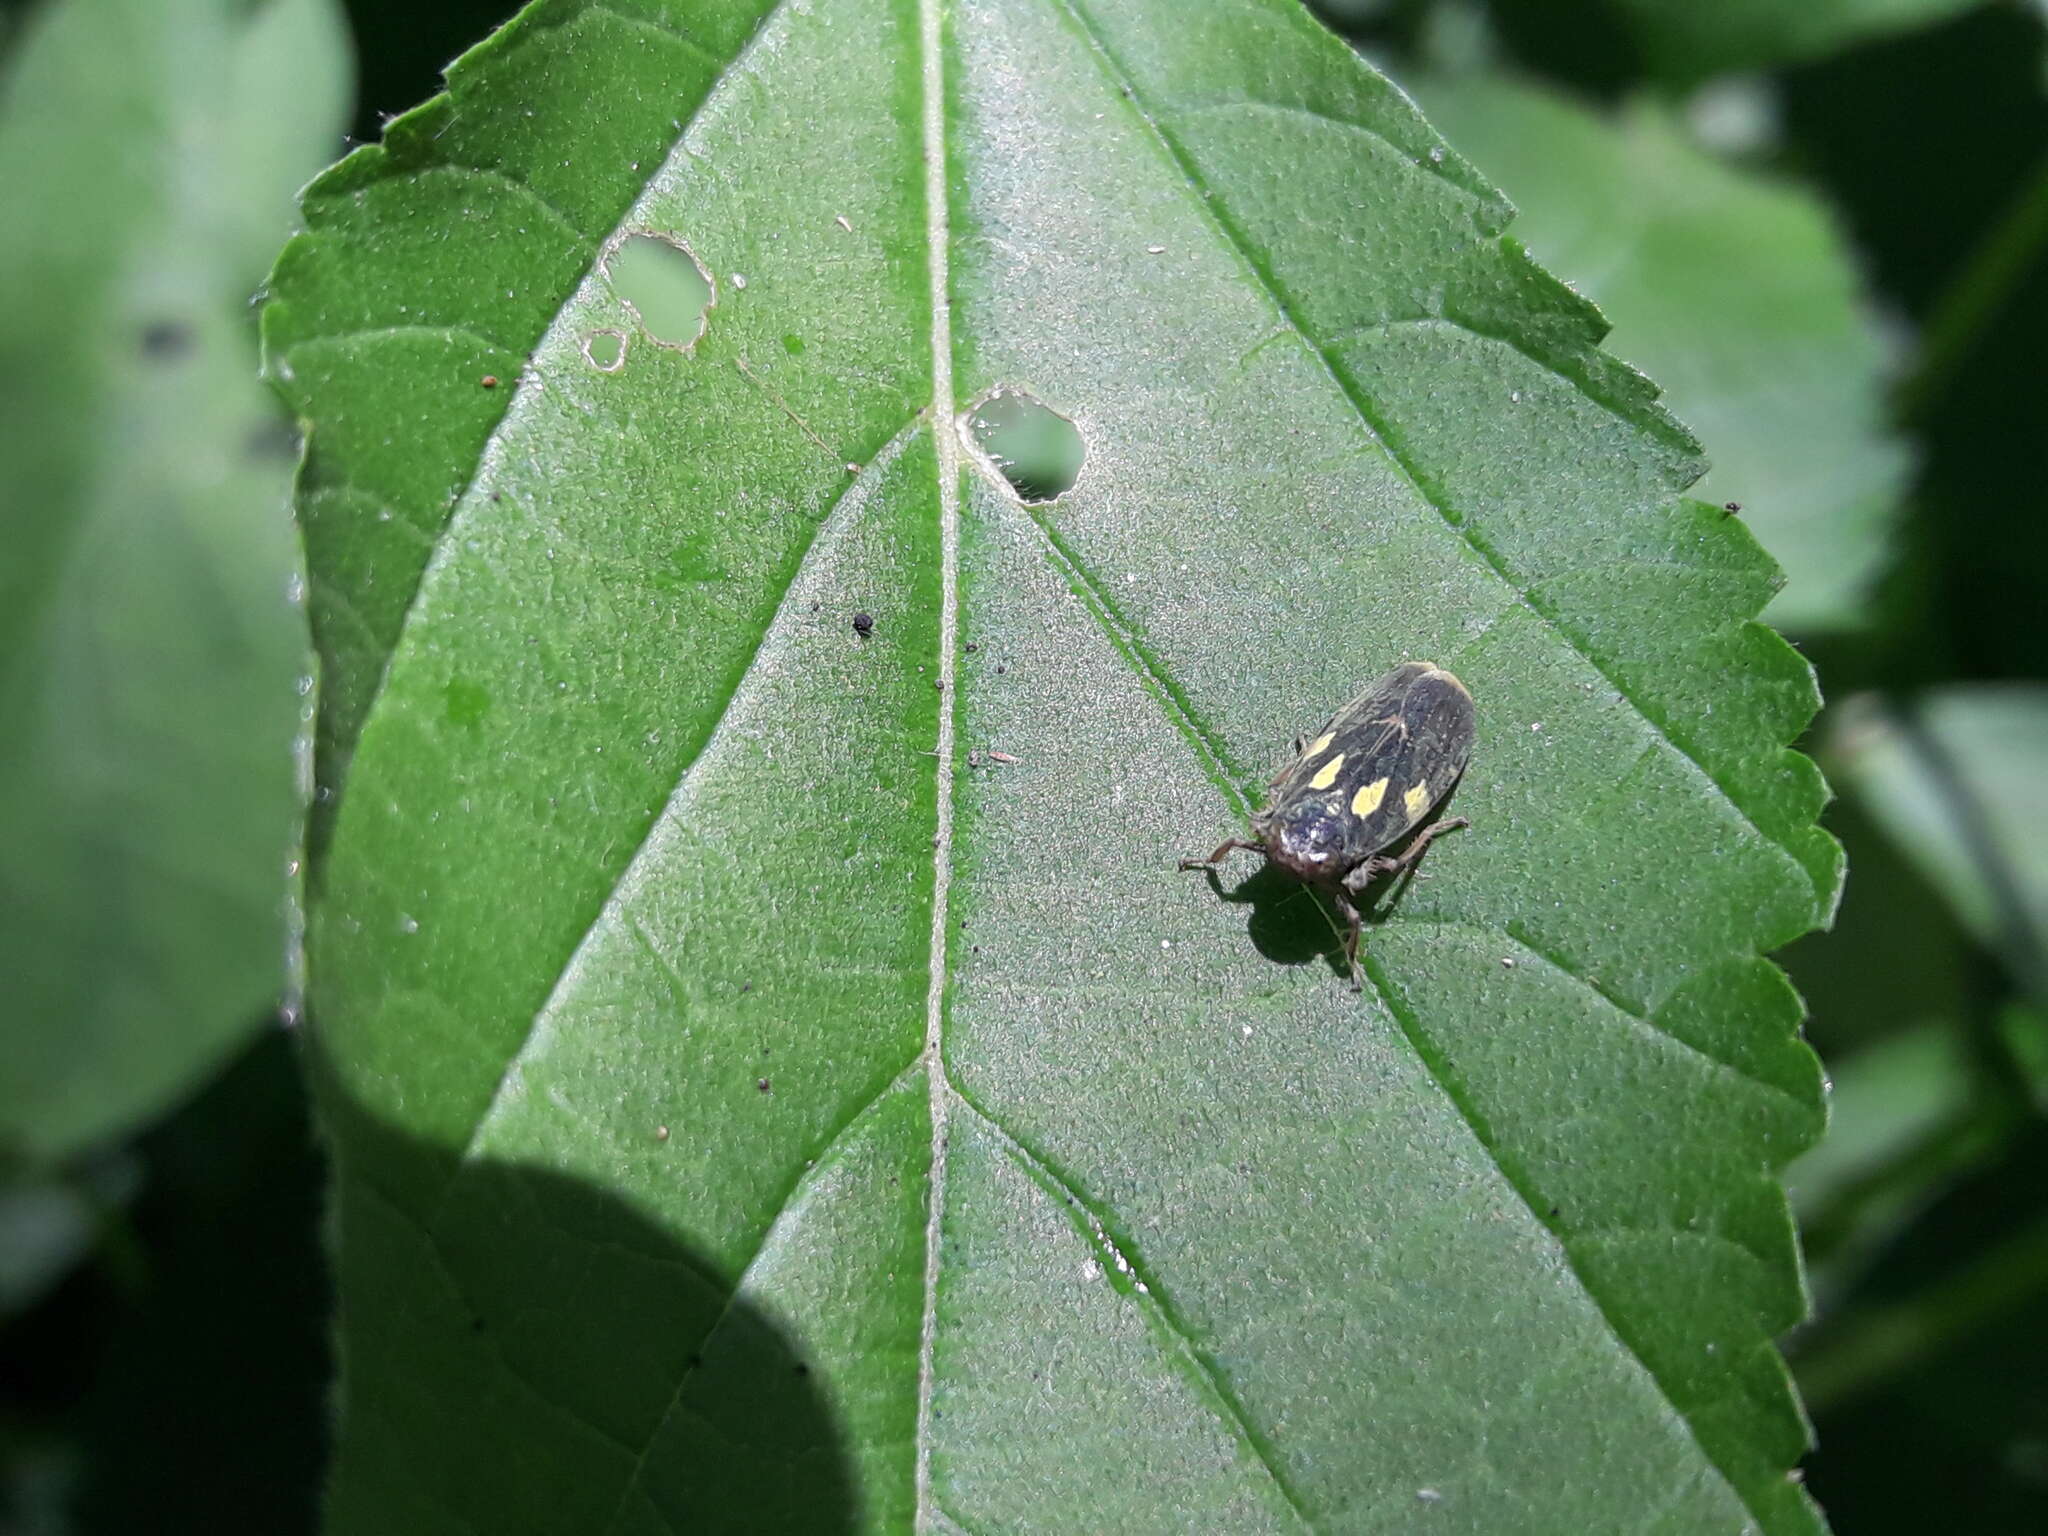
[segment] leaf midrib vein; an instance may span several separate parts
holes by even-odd
[[[918,0],[918,43],[930,330],[931,421],[938,492],[941,580],[937,667],[940,699],[935,757],[935,818],[924,1063],[927,1077],[930,1155],[913,1469],[915,1530],[929,1532],[937,1515],[932,1477],[937,1300],[946,1194],[948,1089],[943,1030],[947,978],[947,929],[951,871],[953,765],[956,688],[955,647],[958,619],[960,453],[953,391],[949,256],[951,235],[947,195],[942,0]]]

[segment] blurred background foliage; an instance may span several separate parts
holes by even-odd
[[[2048,1530],[2048,623],[2048,532],[2038,460],[2048,440],[2048,8],[2031,0],[1324,0],[1319,14],[1404,86],[1523,211],[1514,233],[1614,320],[1610,348],[1657,378],[1716,464],[1700,493],[1733,504],[1789,574],[1769,616],[1815,661],[1830,702],[1808,739],[1840,795],[1829,816],[1852,867],[1837,925],[1785,953],[1834,1085],[1830,1135],[1791,1175],[1817,1313],[1786,1345],[1820,1437],[1805,1474],[1839,1533]],[[312,1530],[324,1444],[326,1299],[319,1249],[319,1169],[286,1030],[252,1018],[253,1044],[208,1082],[122,1134],[50,1164],[12,1156],[0,1185],[0,1532]],[[347,0],[359,70],[353,140],[434,92],[442,65],[512,13],[510,0]],[[1060,483],[1058,434],[1004,447],[1025,473]],[[9,87],[28,4],[0,6]]]

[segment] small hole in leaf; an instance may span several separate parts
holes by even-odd
[[[609,373],[618,371],[624,364],[628,349],[628,339],[625,333],[612,329],[603,329],[591,333],[583,339],[582,349],[586,358],[594,368],[601,372]]]
[[[629,236],[609,256],[603,269],[611,286],[652,340],[664,345],[687,348],[703,333],[714,290],[708,273],[681,242],[662,236],[642,233]]]
[[[999,388],[967,413],[966,424],[973,443],[1026,503],[1048,503],[1072,488],[1085,461],[1085,444],[1074,423],[1024,392]]]

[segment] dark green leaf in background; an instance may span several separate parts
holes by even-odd
[[[1786,750],[1815,703],[1806,666],[1755,623],[1773,574],[1743,525],[1680,495],[1701,462],[1640,376],[1597,351],[1598,317],[1501,239],[1505,204],[1394,92],[1289,4],[812,3],[536,5],[450,71],[450,89],[316,184],[265,319],[275,378],[314,425],[301,491],[325,679],[310,1003],[338,1179],[344,1412],[330,1520],[337,1531],[949,1528],[1813,1531],[1819,1519],[1786,1473],[1805,1436],[1769,1338],[1803,1310],[1788,1216],[1772,1173],[1818,1130],[1820,1089],[1789,986],[1760,955],[1828,915],[1840,875],[1812,765]],[[1451,806],[1468,817],[1366,935],[1366,991],[1346,990],[1322,908],[1268,874],[1210,884],[1173,866],[1234,829],[1283,745],[1394,660],[1427,656],[1459,671],[1478,699],[1480,749]],[[1030,507],[961,446],[955,422],[1000,389],[1071,420],[1086,456],[1070,492]],[[616,256],[654,236],[709,278],[702,335],[647,319]]]
[[[1606,0],[1629,25],[1652,68],[1669,77],[1690,80],[1725,71],[1762,67],[1825,55],[1858,41],[1923,26],[1981,5],[1983,0],[1785,0],[1726,0],[1702,5],[1693,0]]]
[[[2014,684],[1962,686],[1930,691],[1906,707],[1889,707],[1875,696],[1861,695],[1844,703],[1829,749],[1864,804],[1980,941],[1999,954],[2038,999],[2048,1003],[2048,786],[2040,767],[2048,758],[2048,687]]]
[[[27,1310],[90,1251],[105,1212],[118,1209],[133,1197],[138,1178],[132,1159],[115,1156],[85,1165],[72,1178],[12,1181],[0,1194],[0,1320],[10,1320]]]
[[[1786,570],[1787,584],[1768,609],[1772,622],[1802,632],[1853,626],[1867,618],[1868,589],[1884,563],[1908,465],[1906,449],[1883,426],[1884,349],[1858,287],[1848,252],[1820,207],[1800,189],[1725,165],[1688,144],[1665,114],[1645,101],[1610,122],[1551,93],[1490,74],[1415,83],[1433,122],[1500,181],[1519,206],[1516,232],[1543,263],[1597,302],[1615,327],[1606,347],[1641,367],[1666,389],[1671,408],[1701,436],[1714,467],[1695,495],[1739,503],[1742,517]]]
[[[304,705],[305,629],[289,593],[298,559],[287,514],[291,445],[274,405],[254,378],[249,298],[289,219],[290,195],[330,151],[348,90],[338,17],[326,0],[74,0],[41,13],[17,41],[0,111],[0,464],[0,974],[7,978],[0,1046],[0,1142],[16,1154],[51,1159],[128,1128],[198,1081],[260,1022],[284,986],[286,875],[299,799],[292,747]]]
[[[1847,1067],[1832,1072],[1828,1135],[1797,1163],[1788,1181],[1803,1216],[1823,1210],[1829,1201],[1898,1160],[1964,1106],[1968,1085],[1959,1032],[1948,1020],[1892,1035],[1850,1058]]]

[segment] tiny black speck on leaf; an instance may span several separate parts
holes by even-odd
[[[865,612],[858,612],[853,616],[852,623],[855,632],[864,638],[871,634],[875,622],[872,616]]]
[[[771,1080],[765,1077],[763,1077],[757,1080],[757,1089],[764,1094],[771,1091]]]

